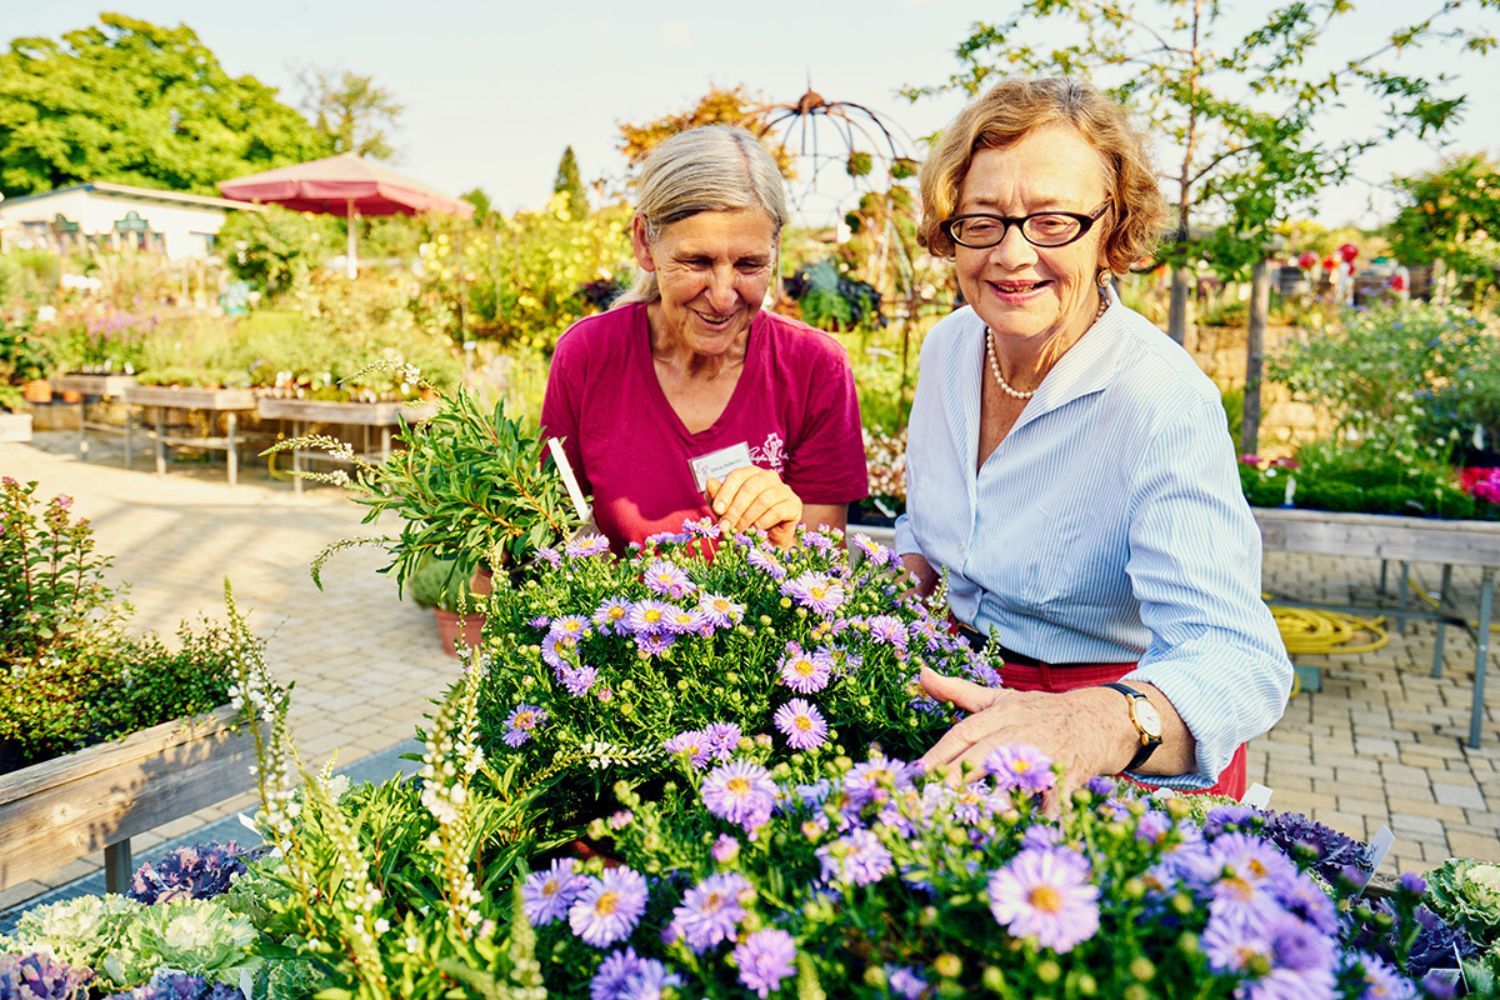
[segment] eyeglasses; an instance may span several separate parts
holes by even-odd
[[[1034,246],[1045,248],[1061,247],[1082,239],[1112,204],[1112,200],[1106,200],[1098,209],[1088,214],[1061,212],[1043,212],[1020,217],[1008,217],[985,213],[971,213],[953,216],[940,223],[940,230],[958,245],[973,249],[993,248],[1003,242],[1011,226],[1017,226],[1025,239]]]

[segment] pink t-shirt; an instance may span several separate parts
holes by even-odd
[[[689,460],[744,442],[755,464],[776,471],[805,504],[844,504],[867,496],[868,487],[858,404],[851,370],[844,348],[826,333],[762,310],[753,321],[743,371],[724,411],[709,429],[691,434],[670,405],[654,370],[646,305],[635,303],[579,321],[560,338],[552,361],[541,420],[545,435],[564,437],[564,448],[585,492],[593,495],[597,524],[617,550],[660,531],[679,532],[684,519],[711,516],[704,494],[697,488]]]

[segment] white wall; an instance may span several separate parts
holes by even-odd
[[[0,202],[0,222],[5,226],[7,246],[27,245],[25,222],[50,222],[59,214],[80,225],[82,234],[105,235],[113,232],[114,224],[132,210],[149,223],[151,230],[164,235],[166,253],[173,260],[207,256],[209,243],[204,236],[216,234],[224,222],[226,210],[208,206],[163,203],[149,199],[78,189],[18,202]]]

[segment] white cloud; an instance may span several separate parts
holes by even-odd
[[[677,19],[670,19],[662,22],[659,27],[658,32],[661,38],[669,47],[680,48],[689,46],[692,41],[692,32],[688,21]]]

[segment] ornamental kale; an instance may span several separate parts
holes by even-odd
[[[227,891],[232,881],[247,871],[247,861],[254,859],[261,851],[243,849],[232,841],[226,844],[210,843],[176,849],[160,860],[155,868],[149,863],[143,864],[134,875],[129,897],[145,904],[157,904],[179,899],[208,899]]]
[[[157,971],[146,985],[108,996],[105,1000],[243,1000],[244,994],[238,989],[222,983],[209,981],[200,976],[172,970],[163,969]]]
[[[44,953],[31,953],[22,955],[0,954],[0,1000],[83,1000],[87,995],[86,986],[94,975],[88,970],[73,967]]]
[[[866,538],[855,537],[864,560],[852,562],[840,532],[803,530],[790,550],[772,548],[759,533],[722,536],[715,524],[689,521],[682,534],[657,536],[619,560],[591,536],[539,554],[532,578],[522,586],[498,589],[488,603],[480,739],[487,757],[500,766],[519,761],[541,791],[539,837],[608,811],[608,789],[618,777],[644,782],[663,775],[682,754],[700,769],[735,755],[746,740],[774,748],[776,760],[825,747],[863,747],[877,739],[892,753],[919,754],[953,721],[952,713],[923,695],[915,680],[922,666],[996,685],[999,675],[908,591],[892,552]],[[739,822],[753,827],[769,811],[764,794],[735,796],[737,784],[727,787]]]

